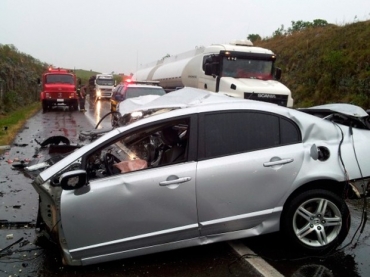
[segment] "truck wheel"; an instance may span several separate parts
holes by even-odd
[[[76,111],[78,111],[78,104],[77,99],[74,103],[73,101],[73,109]]]
[[[42,104],[42,108],[44,113],[46,113],[48,109],[47,103],[43,101]]]
[[[287,238],[293,247],[297,248],[307,254],[323,254],[333,250],[343,242],[349,231],[351,218],[348,207],[343,199],[331,191],[320,189],[315,189],[304,192],[294,198],[286,204],[281,218],[281,229],[283,233]]]

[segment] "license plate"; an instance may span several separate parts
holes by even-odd
[[[64,99],[57,99],[57,102],[64,102]]]

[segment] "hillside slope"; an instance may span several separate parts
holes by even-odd
[[[304,107],[328,103],[339,102],[351,103],[366,108],[370,108],[370,21],[351,23],[344,26],[329,25],[325,27],[312,28],[285,36],[278,36],[265,40],[255,41],[255,45],[270,49],[277,55],[277,66],[282,68],[283,73],[281,81],[291,89],[295,107]]]

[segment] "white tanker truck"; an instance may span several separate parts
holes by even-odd
[[[293,100],[291,96],[291,92],[288,88],[278,81],[281,76],[281,69],[274,66],[276,55],[270,50],[254,46],[249,40],[244,41],[236,41],[229,44],[215,44],[208,47],[200,47],[184,53],[164,58],[158,61],[142,67],[134,74],[133,79],[139,81],[159,81],[161,86],[168,92],[184,87],[193,87],[221,93],[234,97],[256,100],[274,103],[282,106],[293,107]]]

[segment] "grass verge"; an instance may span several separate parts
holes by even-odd
[[[13,141],[19,131],[23,126],[28,119],[38,112],[41,108],[40,102],[36,102],[24,107],[23,107],[4,116],[0,115],[0,145],[10,145]]]

